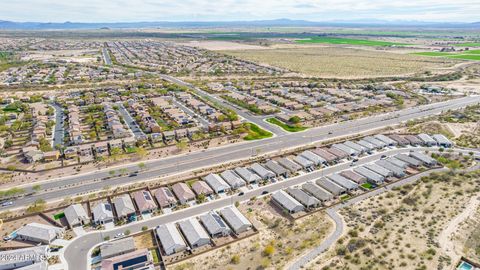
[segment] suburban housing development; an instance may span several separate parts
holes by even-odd
[[[480,270],[480,24],[476,22],[422,22],[422,16],[412,21],[351,21],[283,20],[213,21],[204,18],[199,7],[199,21],[144,20],[140,22],[32,22],[0,21],[0,231],[0,269],[116,270],[135,269],[445,269]],[[160,15],[174,3],[139,3],[136,7],[125,3],[133,12],[146,5]],[[82,2],[76,7],[86,20],[111,4],[106,1],[87,13]],[[228,14],[251,5],[219,2],[218,6],[233,8]],[[119,5],[108,21],[127,9]],[[63,3],[54,9],[60,10],[72,4]],[[257,3],[259,11],[270,3]],[[290,13],[300,12],[300,3]]]

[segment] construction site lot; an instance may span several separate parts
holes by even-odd
[[[465,239],[469,239],[471,233],[475,231],[475,227],[469,227],[462,230],[454,231],[458,221],[457,215],[464,215],[469,222],[479,223],[470,219],[478,218],[471,202],[478,199],[480,183],[479,179],[480,170],[468,172],[455,171],[445,172],[436,172],[422,178],[417,182],[399,187],[378,196],[372,197],[357,204],[344,208],[340,212],[346,223],[346,228],[343,235],[331,249],[309,265],[306,269],[452,269],[467,249],[461,247],[467,243],[471,246],[471,241],[457,241],[454,250],[447,248],[450,244],[449,232],[466,235]]]
[[[330,234],[333,229],[333,225],[322,211],[304,218],[292,222],[277,208],[271,205],[266,197],[255,199],[240,205],[239,208],[258,230],[258,234],[204,254],[195,257],[187,261],[171,265],[167,268],[176,270],[185,269],[280,269],[288,265],[292,260],[320,243]]]
[[[309,76],[316,76],[328,78],[342,78],[349,79],[396,76],[404,76],[427,72],[433,72],[453,66],[457,61],[453,59],[437,58],[431,58],[423,56],[400,54],[368,50],[331,47],[308,47],[304,48],[263,50],[246,50],[222,51],[223,53],[247,60],[267,65],[276,66],[287,69],[291,71]]]

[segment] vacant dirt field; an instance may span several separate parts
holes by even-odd
[[[240,206],[240,209],[259,230],[258,234],[214,251],[195,257],[185,262],[170,266],[169,269],[179,270],[184,269],[252,269],[282,269],[289,261],[317,245],[324,240],[333,229],[333,225],[323,212],[319,212],[307,217],[297,220],[293,224],[282,215],[279,210],[266,200],[259,199],[254,202],[250,202]]]
[[[422,57],[400,54],[388,53],[380,51],[374,51],[344,48],[326,47],[311,47],[307,48],[284,49],[264,50],[230,50],[222,52],[230,55],[267,65],[277,66],[289,69],[289,70],[311,76],[346,78],[379,77],[401,75],[408,75],[452,66],[457,62],[447,59],[442,59]]]
[[[309,269],[451,269],[457,258],[451,258],[440,246],[442,232],[458,214],[463,212],[471,202],[471,198],[478,197],[480,184],[480,170],[468,173],[435,173],[412,185],[406,185],[377,197],[373,197],[349,208],[342,210],[341,214],[345,217],[347,235],[339,240],[336,246],[318,259],[316,263],[311,264]],[[462,248],[455,249],[461,252]]]

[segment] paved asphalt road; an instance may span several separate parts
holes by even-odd
[[[146,136],[134,119],[127,110],[121,102],[117,102],[116,105],[117,105],[119,109],[118,111],[121,115],[125,121],[127,125],[135,137],[144,137]]]
[[[55,120],[54,137],[53,144],[54,148],[57,145],[63,146],[64,140],[64,125],[63,127],[64,121],[64,115],[63,108],[57,104],[53,102],[51,105],[55,110]]]
[[[132,223],[107,231],[95,231],[84,235],[76,239],[69,245],[65,248],[65,257],[69,266],[68,270],[81,270],[86,269],[87,258],[89,250],[103,241],[104,237],[108,236],[112,239],[116,234],[125,232],[128,229],[132,233],[140,232],[143,226],[153,228],[159,225],[197,216],[213,209],[217,209],[232,205],[237,201],[241,202],[246,201],[253,197],[260,197],[264,191],[273,192],[288,187],[302,184],[308,181],[313,181],[327,175],[345,170],[350,168],[350,162],[346,162],[331,166],[306,174],[294,177],[244,192],[243,196],[234,195],[214,200],[169,213],[154,217],[150,219]],[[388,149],[359,159],[357,166],[377,160],[383,155],[391,156],[401,153],[407,153],[414,148],[419,151],[432,150],[436,148],[414,147],[409,148],[400,148]],[[335,212],[339,208],[334,208],[326,212],[335,220],[337,230],[327,239],[327,243],[321,246],[317,250],[318,254],[324,251],[328,246],[336,241],[343,231],[343,222]],[[354,203],[384,191],[384,189],[379,189],[353,199],[346,204],[335,207],[342,207]],[[413,177],[407,178],[394,184],[389,188],[411,182],[416,180],[425,174],[420,174],[417,178]],[[309,257],[303,262],[298,263],[298,265],[303,265],[314,257]],[[466,154],[471,151],[458,149],[457,151]],[[316,254],[312,250],[312,256]]]
[[[112,65],[112,63],[109,52],[108,52],[107,48],[102,48],[102,51],[104,62],[106,65]]]
[[[272,138],[261,140],[234,144],[195,152],[184,155],[173,156],[145,162],[146,166],[145,171],[141,172],[135,177],[118,177],[103,181],[99,179],[109,176],[110,169],[106,169],[78,175],[48,181],[41,184],[42,188],[47,191],[16,199],[14,205],[4,209],[29,205],[39,199],[50,200],[61,199],[65,197],[78,195],[101,189],[107,185],[111,187],[132,183],[144,181],[158,177],[189,171],[204,167],[209,167],[213,164],[220,164],[242,159],[246,159],[257,154],[270,153],[315,142],[328,140],[333,138],[352,135],[393,125],[410,120],[437,114],[450,109],[457,109],[473,104],[480,103],[480,96],[466,97],[445,102],[432,104],[406,109],[392,113],[385,114],[349,121],[342,122],[332,125],[309,129],[305,131],[283,135],[278,135]],[[130,164],[122,167],[130,171],[135,171],[139,169],[137,164]],[[31,187],[26,186],[26,190],[31,192]]]

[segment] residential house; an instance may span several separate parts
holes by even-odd
[[[37,243],[46,244],[50,244],[56,239],[62,237],[64,233],[64,229],[50,225],[42,224],[34,222],[26,225],[22,227],[16,231],[16,238],[23,241],[29,241]]]
[[[186,204],[186,203],[195,199],[195,195],[193,191],[184,183],[180,183],[173,184],[172,188],[173,192],[178,199],[181,205],[182,204]]]
[[[70,228],[76,227],[79,226],[83,226],[89,223],[90,221],[89,217],[85,210],[81,204],[74,204],[65,208],[64,213],[65,217]]]
[[[168,223],[159,226],[154,230],[160,243],[164,254],[168,256],[182,251],[186,250],[187,247],[185,242],[176,227],[173,223]]]
[[[157,202],[161,208],[169,208],[174,206],[177,204],[177,200],[169,188],[165,187],[161,187],[154,191],[154,195],[157,201]]]
[[[137,191],[132,194],[132,195],[137,206],[139,210],[142,214],[154,212],[153,211],[158,208],[154,200],[149,191],[145,190],[140,190],[142,191]]]

